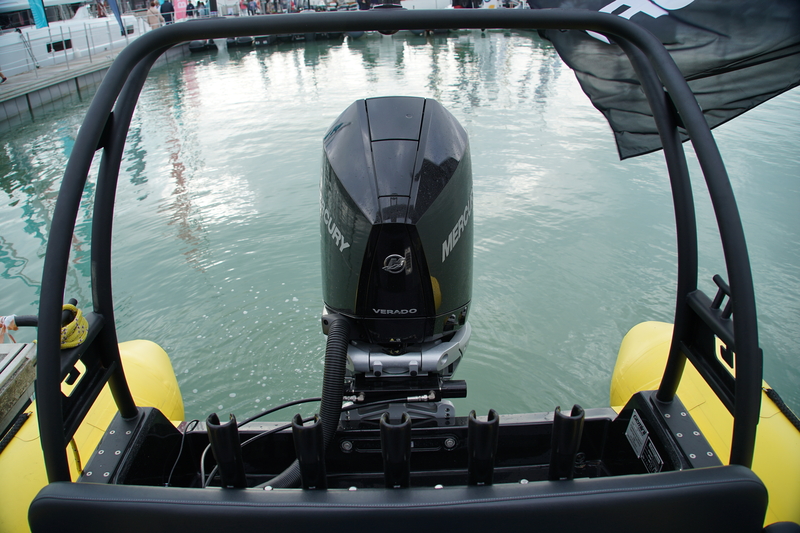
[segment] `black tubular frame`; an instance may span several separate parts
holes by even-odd
[[[151,66],[162,53],[175,44],[203,39],[316,32],[417,29],[560,29],[593,30],[614,38],[630,56],[653,111],[662,141],[673,193],[678,246],[678,282],[674,333],[667,366],[658,394],[658,401],[669,402],[674,398],[688,356],[735,417],[730,463],[751,467],[761,398],[762,356],[758,344],[755,296],[743,229],[730,183],[715,141],[691,91],[663,45],[645,29],[617,16],[581,10],[396,10],[358,12],[306,13],[194,21],[170,25],[139,37],[123,50],[108,71],[89,108],[67,164],[50,231],[43,272],[39,316],[38,374],[36,396],[41,440],[49,481],[70,481],[65,447],[107,380],[122,417],[130,419],[139,416],[122,369],[115,330],[111,281],[111,236],[115,191],[125,139],[135,104]],[[73,232],[83,191],[96,150],[104,151],[99,172],[92,227],[92,279],[93,313],[87,313],[92,324],[88,341],[74,350],[60,350],[61,311]],[[712,301],[697,290],[697,233],[689,173],[677,129],[677,111],[695,149],[713,205],[722,242],[730,288]],[[61,384],[79,358],[88,366],[77,399],[61,394]],[[736,383],[716,359],[715,337],[719,337],[735,355]],[[720,311],[720,303],[726,294],[730,301],[727,309]],[[736,329],[732,328],[731,313],[736,317]]]

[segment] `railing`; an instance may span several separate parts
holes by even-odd
[[[70,21],[54,23],[50,27],[40,29],[26,28],[13,32],[8,32],[0,36],[0,64],[5,77],[31,72],[38,78],[40,67],[62,66],[68,70],[85,63],[86,58],[91,64],[100,58],[111,59],[134,39],[151,30],[145,18],[125,16],[122,23],[126,26],[126,33],[122,35],[116,19],[109,17],[84,21]]]

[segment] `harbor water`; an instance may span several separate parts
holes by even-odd
[[[468,380],[468,398],[455,401],[458,413],[551,411],[556,405],[608,406],[610,378],[620,341],[627,330],[645,320],[670,321],[675,308],[676,250],[672,202],[661,152],[620,162],[608,124],[582,93],[575,78],[550,45],[531,32],[472,31],[425,37],[368,35],[358,40],[303,42],[199,54],[152,70],[135,113],[122,164],[114,226],[113,270],[118,338],[157,341],[170,355],[183,392],[188,419],[232,412],[241,420],[279,402],[320,395],[325,338],[320,327],[321,300],[319,190],[323,135],[336,117],[357,98],[402,95],[437,98],[468,131],[473,159],[475,238],[471,344],[455,378]],[[714,131],[739,201],[752,260],[766,379],[795,410],[800,410],[800,151],[800,92],[794,89]],[[2,135],[0,159],[0,315],[37,313],[44,250],[60,181],[88,101]],[[92,177],[76,229],[65,297],[90,307],[90,233]],[[713,295],[712,276],[725,270],[710,203],[699,179],[695,185],[700,237],[701,289]],[[17,341],[33,341],[36,331],[17,331]],[[690,149],[690,168],[700,177]],[[295,411],[274,416],[287,420]]]

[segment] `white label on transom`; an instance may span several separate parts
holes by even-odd
[[[634,409],[625,434],[637,457],[640,458],[644,449],[649,434],[643,422],[636,411]]]

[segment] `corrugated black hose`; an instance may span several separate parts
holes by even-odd
[[[326,449],[337,429],[341,414],[347,353],[349,343],[350,327],[348,321],[341,316],[333,315],[329,318],[325,317],[329,322],[329,327],[326,348],[320,416],[322,423],[324,444]],[[274,488],[296,487],[300,485],[301,479],[299,463],[296,459],[289,467],[276,477],[260,486],[270,486]]]

